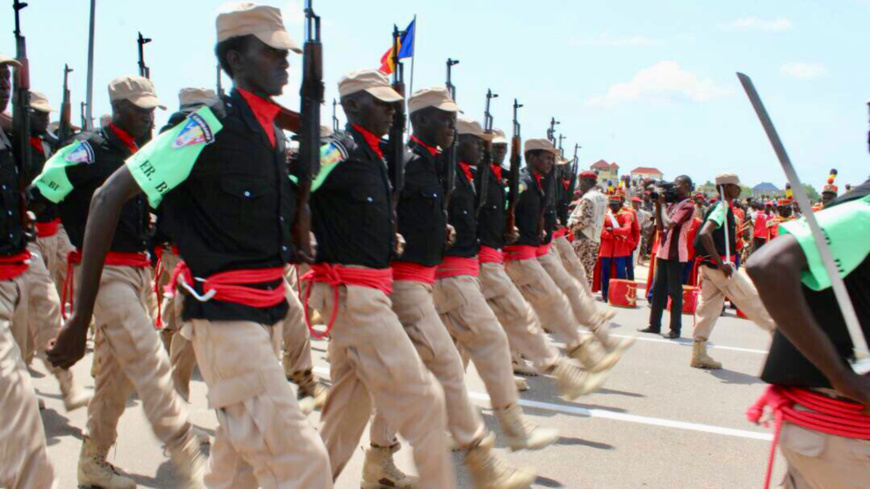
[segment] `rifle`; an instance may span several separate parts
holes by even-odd
[[[333,100],[333,114],[332,118],[333,124],[333,132],[338,132],[339,130],[339,120],[336,114],[337,112],[337,102],[335,98]]]
[[[20,65],[17,69],[14,81],[13,130],[17,161],[20,197],[20,209],[22,222],[26,229],[28,220],[27,213],[26,188],[28,184],[27,180],[30,175],[31,162],[30,139],[30,89],[29,66],[26,51],[26,41],[21,31],[20,20],[20,11],[27,7],[28,3],[23,3],[18,0],[14,0],[13,5],[15,20],[16,58]]]
[[[516,205],[519,195],[519,175],[522,155],[521,152],[521,127],[518,121],[518,109],[523,106],[515,98],[513,106],[513,132],[511,140],[511,145],[510,166],[508,182],[508,202],[506,226],[506,234],[512,234],[513,230],[516,226],[515,211]]]
[[[454,129],[454,137],[451,145],[447,152],[445,175],[444,206],[445,222],[449,222],[449,206],[452,194],[455,189],[456,173],[457,155],[458,135]],[[448,58],[446,65],[447,69],[446,86],[452,97],[455,103],[456,97],[456,88],[452,81],[452,67],[460,62],[456,60]]]
[[[404,144],[405,112],[404,101],[396,104],[393,120],[389,133],[389,141],[386,156],[388,169],[392,181],[391,208],[393,224],[394,243],[398,246],[398,222],[397,209],[404,184]],[[403,66],[399,58],[399,45],[401,33],[394,24],[392,49],[393,73],[392,88],[404,98],[405,92]]]
[[[322,46],[320,36],[320,17],[315,14],[312,7],[312,0],[305,0],[305,39],[303,57],[303,73],[300,91],[301,109],[299,115],[283,108],[277,118],[280,127],[293,130],[294,125],[299,135],[299,157],[295,168],[298,184],[296,215],[292,232],[297,260],[303,262],[309,262],[313,259],[310,238],[310,211],[308,203],[310,199],[312,180],[320,171],[320,106],[324,94],[322,59]]]
[[[562,134],[560,134],[558,138],[558,143],[559,141],[558,148],[562,157],[564,157],[563,140],[566,137]]]
[[[144,55],[144,45],[151,42],[153,39],[143,37],[142,33],[139,31],[137,40],[138,48],[138,57],[139,75],[146,78],[150,79],[150,68],[145,64]]]
[[[547,139],[554,143],[554,146],[556,141],[555,134],[555,126],[560,124],[561,122],[560,121],[556,121],[554,117],[552,117],[551,120],[549,129],[547,131]]]
[[[81,114],[81,122],[82,132],[87,131],[89,126],[88,125],[87,121],[88,121],[87,117],[86,108],[87,104],[83,100],[80,104]]]
[[[477,173],[477,177],[480,183],[478,199],[479,199],[476,215],[478,217],[481,210],[485,205],[488,195],[488,190],[490,167],[492,160],[492,145],[491,138],[484,141],[483,160],[478,164]],[[499,96],[493,93],[489,88],[486,95],[486,101],[484,117],[484,132],[491,137],[493,130],[493,117],[490,112],[491,100]]]
[[[575,143],[574,153],[573,160],[570,167],[571,177],[569,187],[569,198],[573,199],[574,193],[576,186],[578,177],[577,173],[578,167],[578,157],[577,153],[580,148],[580,145]]]
[[[73,71],[65,64],[64,68],[63,91],[63,97],[60,114],[60,118],[57,135],[59,146],[64,144],[72,135],[71,120],[71,112],[70,91],[68,87],[68,74]]]

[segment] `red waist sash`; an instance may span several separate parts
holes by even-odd
[[[503,254],[505,262],[521,260],[532,259],[537,257],[537,246],[525,245],[510,245],[504,247]]]
[[[31,257],[31,253],[27,249],[15,255],[4,256],[0,256],[0,280],[11,280],[21,275],[28,269]]]
[[[326,283],[332,287],[334,295],[334,302],[331,315],[325,332],[321,333],[315,330],[311,325],[308,310],[308,303],[310,298],[311,286],[307,286],[303,299],[303,307],[305,315],[306,323],[312,336],[318,339],[328,336],[334,324],[339,307],[339,286],[344,285],[350,285],[373,288],[379,290],[389,296],[392,292],[393,270],[390,268],[378,269],[351,267],[335,264],[320,263],[311,265],[311,270],[302,276],[299,280],[314,283]]]
[[[45,238],[53,236],[57,234],[59,230],[60,220],[59,218],[49,222],[35,222],[34,224],[37,232],[37,236],[41,238]]]
[[[460,276],[472,276],[476,277],[479,275],[480,265],[477,257],[468,257],[445,256],[442,264],[438,266],[436,273],[436,279],[442,279]]]
[[[436,272],[437,266],[428,267],[413,262],[397,261],[393,261],[391,266],[393,274],[393,281],[410,281],[419,282],[431,285],[436,281]]]
[[[549,253],[552,242],[546,244],[538,246],[536,250],[536,257],[540,257],[548,254]]]
[[[275,306],[286,300],[286,292],[283,277],[283,267],[276,267],[257,269],[246,269],[221,272],[210,276],[205,279],[195,278],[186,263],[182,261],[173,270],[169,283],[165,289],[170,295],[174,293],[179,284],[198,300],[205,302],[212,299],[225,302],[245,305],[256,308],[266,308]],[[278,281],[278,285],[273,289],[264,289],[249,287],[247,285]],[[198,294],[192,285],[194,281],[202,283],[203,294]]]
[[[801,388],[771,385],[752,407],[747,411],[746,416],[751,422],[758,423],[766,406],[770,407],[774,416],[774,437],[769,457],[765,483],[765,489],[769,486],[777,446],[783,421],[787,421],[807,429],[852,439],[870,440],[870,416],[862,413],[863,405],[855,402],[834,398]]]
[[[564,227],[554,231],[553,235],[553,239],[564,237],[568,235],[568,228]]]
[[[61,310],[63,318],[67,319],[66,306],[68,303],[71,312],[74,307],[74,266],[82,263],[82,251],[77,249],[68,253],[67,258],[67,273],[62,291]],[[150,259],[148,254],[144,252],[121,252],[109,251],[106,255],[104,264],[112,266],[126,266],[136,268],[145,268],[150,266]]]
[[[479,252],[478,257],[479,263],[495,263],[500,264],[504,263],[504,256],[501,250],[486,246],[481,246]]]

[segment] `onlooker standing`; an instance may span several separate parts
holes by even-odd
[[[663,208],[665,201],[664,191],[659,192],[655,207],[656,227],[661,233],[662,237],[657,257],[649,326],[639,331],[649,333],[660,333],[662,316],[669,296],[671,300],[670,332],[665,336],[672,339],[680,336],[681,326],[683,266],[689,261],[689,245],[688,234],[695,212],[694,203],[689,197],[692,187],[692,181],[690,177],[683,175],[676,178],[672,192],[674,201],[665,215]]]
[[[583,265],[590,286],[599,252],[601,232],[604,225],[604,220],[607,204],[605,196],[596,188],[597,176],[593,171],[585,171],[579,174],[579,189],[582,196],[579,203],[574,210],[569,218],[568,227],[574,235],[573,245],[578,256]]]

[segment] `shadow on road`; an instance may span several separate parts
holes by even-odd
[[[557,443],[558,445],[569,446],[582,446],[602,450],[613,450],[615,447],[609,444],[587,440],[579,438],[562,436]]]
[[[722,380],[723,384],[749,385],[759,384],[763,383],[756,375],[748,375],[740,372],[724,369],[710,371],[710,375]]]
[[[78,428],[69,424],[69,419],[52,409],[46,409],[40,412],[43,421],[45,432],[47,446],[53,446],[60,442],[62,437],[72,437],[81,440],[82,438],[81,430]]]

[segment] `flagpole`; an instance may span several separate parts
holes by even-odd
[[[415,13],[413,22],[414,26],[414,36],[412,42],[412,51],[411,72],[410,76],[409,97],[413,92],[414,70],[414,61],[416,57],[416,37],[417,37],[416,33],[417,29],[416,20],[416,15]]]

